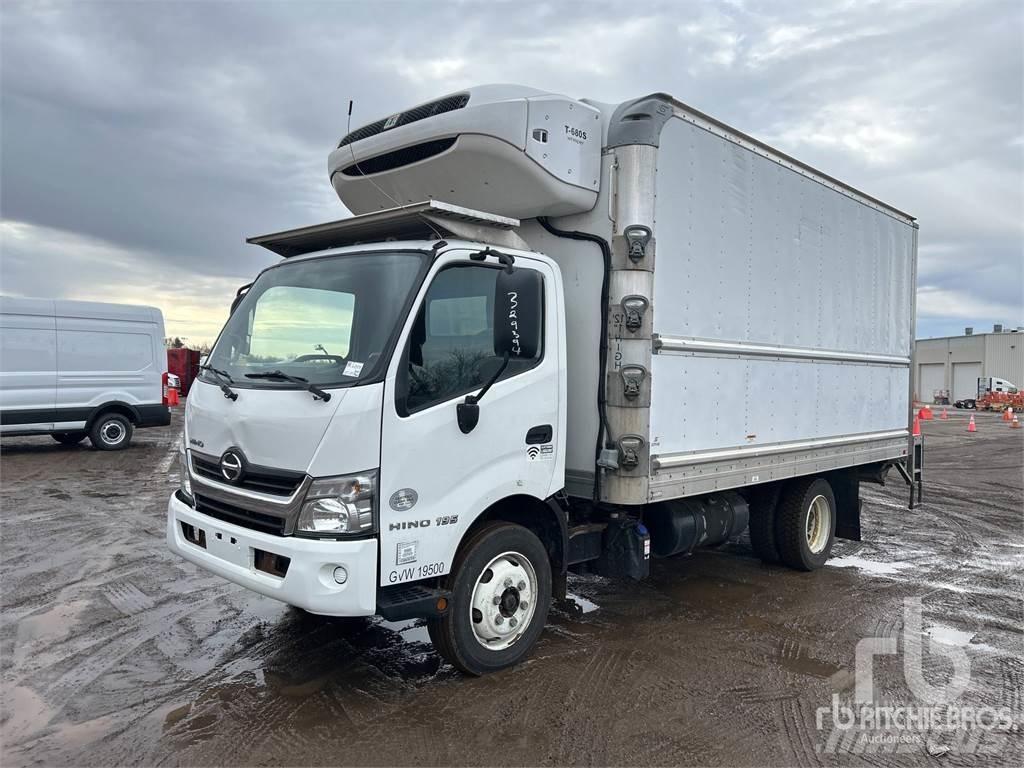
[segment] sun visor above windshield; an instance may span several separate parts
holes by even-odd
[[[374,212],[326,223],[248,238],[248,243],[262,246],[284,257],[290,257],[344,246],[391,240],[431,240],[439,236],[475,240],[483,240],[498,245],[526,249],[526,245],[513,230],[521,223],[516,219],[453,205],[435,199],[425,202]]]

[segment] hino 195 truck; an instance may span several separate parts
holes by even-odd
[[[826,564],[835,538],[860,539],[860,482],[883,483],[890,467],[920,487],[920,457],[910,427],[917,228],[914,218],[660,92],[611,105],[516,86],[481,86],[397,112],[349,132],[328,156],[329,181],[353,217],[248,239],[283,257],[242,290],[187,402],[179,489],[168,502],[167,541],[178,555],[237,584],[318,615],[424,619],[437,652],[465,673],[484,674],[523,660],[539,637],[552,601],[565,598],[569,571],[642,580],[654,558],[684,555],[748,531],[753,550],[763,560],[810,572]]]

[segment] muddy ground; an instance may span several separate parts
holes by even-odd
[[[894,476],[887,487],[866,486],[863,543],[839,542],[831,565],[812,575],[764,565],[752,557],[746,538],[688,558],[657,561],[643,585],[577,578],[570,584],[586,613],[556,612],[529,663],[483,679],[466,679],[438,661],[421,626],[317,618],[241,589],[171,556],[164,547],[165,501],[176,484],[172,459],[181,414],[170,428],[139,431],[131,450],[117,454],[62,447],[46,438],[12,438],[2,444],[0,530],[2,765],[237,765],[365,764],[584,765],[991,765],[1024,763],[1023,732],[976,729],[953,733],[934,727],[902,732],[903,746],[847,739],[819,709],[853,696],[856,643],[870,637],[898,639],[900,652],[875,658],[873,682],[876,699],[895,706],[926,705],[907,683],[904,598],[922,600],[925,682],[936,687],[951,678],[950,654],[965,653],[971,666],[955,708],[1006,707],[1022,730],[1024,545],[1022,477],[1024,430],[1011,431],[993,415],[977,414],[978,433],[966,434],[966,414],[954,412],[951,420],[926,422],[927,480],[925,504],[908,513],[907,488]]]

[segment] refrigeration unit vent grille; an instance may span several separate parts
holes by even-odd
[[[361,161],[345,167],[341,172],[346,176],[365,176],[402,167],[441,154],[455,145],[456,137],[430,141],[406,147]]]
[[[429,117],[464,108],[469,102],[469,94],[456,94],[428,103],[374,122],[356,129],[345,136],[337,146],[341,147],[371,137],[389,129],[409,124]]]

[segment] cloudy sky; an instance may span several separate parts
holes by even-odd
[[[348,99],[355,99],[355,126],[471,84],[508,81],[611,103],[663,90],[920,218],[919,330],[921,336],[961,332],[963,326],[1024,325],[1024,61],[1024,5],[1018,0],[967,2],[753,2],[486,3],[366,2],[30,2],[3,1],[0,10],[0,290],[7,294],[153,303],[163,308],[168,331],[198,343],[215,337],[235,289],[275,257],[243,242],[246,236],[345,216],[326,178],[326,156],[344,132]]]

